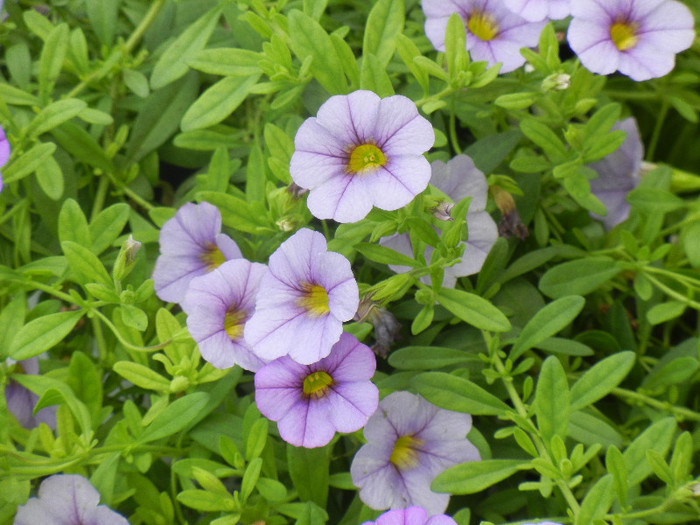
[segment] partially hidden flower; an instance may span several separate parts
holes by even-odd
[[[56,428],[56,418],[57,406],[50,406],[43,408],[34,414],[34,408],[40,397],[13,379],[10,374],[9,382],[5,387],[5,391],[6,405],[9,412],[13,414],[21,426],[27,429],[31,429],[37,427],[41,423],[45,423],[51,428]],[[22,373],[30,375],[39,375],[39,364],[37,356],[29,359],[16,362],[13,367],[13,373]]]
[[[0,167],[5,165],[9,159],[11,151],[9,142],[4,131],[2,127],[0,127]],[[1,171],[0,173],[0,192],[3,188],[3,181]],[[0,2],[0,12],[2,9],[2,2]]]
[[[85,477],[75,474],[60,474],[51,476],[42,481],[38,491],[38,498],[30,498],[25,505],[19,506],[13,525],[128,525],[128,519],[104,505],[99,505],[100,495],[93,485]]]
[[[628,134],[622,145],[614,152],[597,162],[588,166],[598,173],[598,178],[590,181],[591,192],[606,206],[607,214],[603,217],[593,214],[591,216],[602,221],[606,229],[610,229],[629,218],[630,206],[626,201],[627,194],[639,184],[644,152],[644,148],[635,119],[630,117],[615,124],[611,130],[623,130]]]
[[[688,7],[674,0],[592,0],[572,2],[571,11],[572,16],[567,35],[568,44],[578,56],[583,66],[592,72],[605,75],[618,71],[636,81],[642,81],[666,75],[674,68],[676,54],[690,47],[695,37],[693,16]]]
[[[154,281],[154,289],[160,299],[170,302],[181,302],[192,279],[211,271],[227,260],[241,258],[241,253],[235,242],[229,237],[221,232],[222,221],[220,211],[210,203],[204,202],[199,204],[187,203],[180,208],[172,219],[168,220],[162,227],[159,238],[160,254],[156,262],[152,277]]]
[[[414,506],[404,509],[391,510],[381,515],[373,522],[366,522],[361,525],[457,525],[454,519],[446,515],[441,514],[428,517],[426,511],[421,507]]]
[[[530,523],[526,523],[522,525],[563,525],[557,522],[545,521],[541,521],[543,522]]]
[[[466,28],[466,48],[474,61],[486,61],[489,67],[501,62],[500,74],[510,72],[525,64],[525,59],[520,52],[520,48],[536,46],[546,21],[531,22],[509,10],[501,0],[422,0],[422,7],[426,17],[425,28],[426,35],[436,49],[444,52],[447,24],[451,14],[458,13]]]
[[[430,183],[457,202],[468,196],[472,197],[466,218],[468,235],[461,261],[445,269],[443,287],[454,287],[457,278],[474,274],[480,270],[491,248],[498,238],[498,228],[490,214],[485,210],[488,192],[488,184],[484,175],[474,164],[471,158],[465,155],[458,155],[446,163],[438,160],[432,163],[432,174]],[[413,249],[408,234],[396,234],[380,240],[380,244],[412,257]],[[409,267],[397,265],[389,265],[397,274],[409,271]],[[424,255],[429,262],[433,248],[428,245]]]
[[[330,442],[336,432],[353,432],[362,428],[378,406],[378,389],[370,380],[375,371],[376,361],[373,352],[349,333],[343,333],[328,356],[310,365],[301,365],[287,356],[282,357],[262,367],[255,375],[255,398],[257,407],[264,416],[277,422],[280,436],[291,445],[309,448],[320,447]]]
[[[529,21],[554,20],[559,20],[567,17],[571,13],[570,0],[504,0],[505,5],[508,9]]]
[[[183,310],[187,313],[187,324],[189,332],[198,345],[203,358],[217,368],[224,369],[237,365],[247,370],[256,371],[267,362],[255,355],[243,336],[245,324],[254,312],[256,296],[263,276],[267,270],[265,265],[240,258],[225,262],[207,274],[195,278],[191,281],[182,303]]]
[[[471,427],[471,417],[467,414],[454,412],[438,408],[419,396],[406,392],[395,392],[384,398],[363,430],[367,443],[360,448],[353,460],[350,471],[353,482],[359,489],[360,499],[369,507],[377,510],[406,508],[412,506],[421,506],[430,515],[444,513],[449,501],[449,494],[439,494],[431,491],[430,486],[435,477],[448,468],[460,463],[480,460],[479,451],[465,438]]]
[[[245,325],[244,334],[246,340],[260,359],[270,361],[286,355],[301,364],[311,364],[328,355],[342,333],[342,323],[351,319],[357,310],[359,299],[358,287],[348,260],[340,254],[327,251],[325,236],[304,227],[289,238],[270,256],[267,272],[261,280],[254,313]]]
[[[358,221],[365,217],[374,206],[384,210],[395,210],[404,206],[427,187],[430,176],[429,164],[423,155],[434,144],[434,131],[429,121],[419,115],[415,104],[407,97],[396,95],[382,99],[372,91],[360,90],[347,95],[339,95],[329,98],[319,109],[316,117],[309,118],[301,125],[295,137],[295,151],[290,162],[290,174],[296,184],[310,190],[306,204],[313,215],[321,219],[331,219],[345,223]]]

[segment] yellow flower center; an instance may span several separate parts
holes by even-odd
[[[637,32],[639,28],[638,24],[619,21],[611,26],[610,33],[612,39],[618,50],[625,51],[635,47],[639,39],[637,35]]]
[[[323,371],[317,371],[305,377],[303,383],[303,393],[305,396],[317,399],[324,397],[329,389],[333,384],[333,379],[329,374]]]
[[[247,315],[246,311],[232,308],[226,312],[224,320],[224,326],[225,330],[232,341],[238,340],[243,334],[244,326]]]
[[[484,12],[476,11],[470,15],[467,21],[467,28],[476,37],[483,41],[489,41],[494,39],[498,35],[499,27],[495,18],[491,15]]]
[[[347,169],[350,173],[363,173],[374,170],[386,164],[386,157],[380,149],[376,145],[367,143],[357,146],[352,150],[348,164]]]
[[[302,283],[302,287],[303,293],[302,297],[298,300],[297,304],[309,313],[313,317],[320,317],[329,313],[328,298],[327,292],[322,286],[308,283]]]
[[[390,462],[400,470],[405,470],[410,469],[416,466],[418,462],[418,452],[416,449],[423,444],[423,441],[410,435],[402,436],[397,439],[390,457]]]
[[[218,267],[226,261],[225,257],[222,253],[217,246],[212,243],[208,243],[204,252],[200,256],[201,261],[206,264],[208,270],[211,271]]]

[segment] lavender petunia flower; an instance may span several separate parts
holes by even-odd
[[[359,489],[360,499],[368,506],[376,510],[404,508],[415,505],[425,508],[429,515],[440,514],[447,508],[450,494],[438,494],[430,490],[431,483],[436,476],[448,468],[460,463],[481,460],[478,451],[465,437],[471,427],[471,418],[468,414],[458,413],[438,408],[419,396],[406,392],[394,392],[382,400],[377,411],[369,420],[363,432],[367,442],[355,455],[350,470],[353,482]]]
[[[415,104],[406,97],[398,95],[381,99],[372,91],[360,90],[347,95],[333,96],[320,107],[316,117],[309,118],[300,127],[295,138],[295,151],[291,159],[290,172],[295,184],[310,190],[306,204],[313,215],[321,219],[333,219],[339,222],[356,222],[365,217],[373,206],[386,210],[395,210],[405,205],[426,188],[430,175],[429,165],[423,154],[434,144],[434,133],[430,122],[419,115]]]
[[[9,159],[11,151],[9,142],[4,131],[2,127],[0,127],[0,167],[5,165]],[[1,171],[0,173],[0,192],[3,188],[3,181]],[[2,8],[2,2],[0,2],[0,12]]]
[[[41,484],[38,491],[38,498],[30,498],[25,505],[19,506],[13,525],[128,525],[128,520],[105,505],[98,505],[100,498],[100,494],[85,477],[75,474],[59,474],[46,478]]]
[[[375,412],[378,402],[378,389],[370,380],[376,368],[376,361],[372,351],[350,334],[344,332],[328,356],[310,365],[302,365],[285,356],[262,367],[255,375],[256,403],[261,413],[278,424],[280,436],[291,445],[309,448],[320,447],[330,442],[336,432],[353,432],[363,427],[371,414]]]
[[[391,510],[378,517],[376,521],[363,523],[362,525],[457,525],[453,518],[443,514],[428,517],[424,508],[414,506],[404,509]]]
[[[262,278],[266,271],[266,266],[258,263],[252,263],[245,259],[235,259],[224,263],[207,274],[193,279],[190,284],[182,304],[183,309],[187,314],[187,324],[189,332],[198,344],[202,357],[218,369],[225,369],[237,365],[247,370],[256,371],[266,362],[255,355],[243,337],[244,326],[247,320],[251,317],[255,307],[255,298]]]
[[[591,0],[572,2],[571,10],[573,17],[569,26],[567,37],[570,47],[578,56],[584,67],[595,73],[606,75],[618,71],[636,81],[642,81],[667,75],[675,66],[675,54],[689,48],[695,36],[693,15],[687,6],[673,0]]]
[[[255,312],[245,326],[244,333],[245,339],[259,358],[269,361],[287,355],[300,364],[311,364],[328,355],[332,347],[341,336],[343,322],[351,319],[357,310],[359,299],[358,288],[348,260],[340,254],[327,251],[326,240],[322,234],[305,228],[298,231],[288,239],[270,256],[268,270],[261,280]]]
[[[525,59],[520,52],[521,47],[536,47],[541,32],[545,25],[545,21],[531,22],[512,12],[504,5],[503,0],[422,0],[422,7],[426,17],[425,28],[426,35],[436,49],[445,52],[445,37],[448,20],[452,14],[458,13],[464,22],[466,29],[466,48],[473,60],[487,62],[489,67],[501,62],[500,73],[506,73],[516,69],[524,64]]]
[[[538,21],[547,19],[552,20],[559,20],[567,17],[571,13],[570,0],[504,0],[505,4],[508,9],[529,21]]]
[[[13,414],[21,426],[27,429],[31,429],[37,427],[41,423],[45,423],[52,429],[56,427],[56,418],[57,406],[51,406],[46,407],[33,414],[34,407],[39,399],[39,396],[15,381],[10,376],[10,380],[5,389],[6,406],[9,412]],[[29,359],[21,361],[15,363],[15,373],[22,373],[30,375],[39,375],[39,365],[37,356]]]
[[[180,302],[184,297],[191,280],[195,277],[206,274],[227,260],[241,258],[241,253],[235,242],[225,234],[220,233],[222,223],[221,214],[216,207],[206,202],[199,204],[187,203],[178,210],[175,216],[164,224],[161,230],[159,240],[161,254],[157,259],[153,273],[154,288],[159,298],[169,302]]]
[[[630,206],[626,201],[627,194],[639,184],[644,151],[636,121],[632,116],[615,124],[612,129],[625,131],[628,135],[619,149],[594,164],[588,165],[598,173],[598,178],[590,181],[591,192],[605,205],[607,212],[605,218],[591,213],[591,216],[603,221],[605,228],[609,230],[629,217]]]
[[[498,238],[498,228],[490,214],[485,210],[488,191],[488,184],[483,173],[476,168],[471,158],[465,155],[458,155],[446,163],[438,160],[432,163],[432,175],[430,183],[457,202],[468,196],[473,197],[466,216],[468,235],[461,261],[445,270],[443,287],[454,287],[457,278],[477,273],[481,268],[491,248]],[[380,240],[380,244],[412,257],[413,251],[408,234],[397,234]],[[409,271],[409,267],[397,265],[389,265],[397,274]],[[424,255],[429,262],[433,248],[428,245]],[[430,278],[426,276],[423,280],[428,283]]]
[[[545,521],[544,521],[542,522],[530,523],[522,524],[525,525],[563,525],[557,522]]]

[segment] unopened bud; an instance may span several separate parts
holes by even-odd
[[[451,215],[451,212],[455,205],[453,203],[446,201],[440,201],[433,209],[433,216],[439,220],[444,221],[454,221],[454,219]]]
[[[142,243],[133,239],[131,235],[123,244],[117,257],[113,270],[113,276],[115,280],[120,281],[127,277],[131,271],[135,263],[136,255],[141,247]]]
[[[300,187],[296,183],[292,182],[286,189],[289,194],[293,197],[298,199],[306,193],[308,192],[308,189]]]
[[[523,223],[519,215],[513,196],[508,192],[498,186],[492,186],[490,189],[497,206],[501,212],[502,216],[499,225],[499,235],[507,238],[513,236],[515,236],[522,240],[529,236],[527,228]]]
[[[570,75],[563,73],[557,73],[549,76],[543,80],[542,85],[542,89],[545,91],[558,91],[565,90],[569,88],[571,79]]]

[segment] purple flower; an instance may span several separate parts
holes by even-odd
[[[598,178],[590,181],[591,192],[605,205],[608,214],[604,217],[593,214],[590,215],[597,219],[602,220],[606,229],[611,229],[628,218],[630,207],[626,200],[627,194],[639,184],[644,149],[637,126],[636,121],[632,116],[615,124],[612,129],[625,131],[628,135],[619,149],[594,164],[588,165],[598,173]]]
[[[562,525],[562,524],[555,522],[548,521],[544,521],[542,522],[532,523],[528,523],[522,525]]]
[[[182,304],[183,309],[187,314],[187,324],[189,332],[198,344],[202,357],[217,368],[223,369],[238,365],[246,370],[257,371],[265,362],[255,355],[243,337],[245,323],[251,317],[255,307],[255,298],[262,278],[266,271],[266,266],[258,263],[252,263],[245,259],[235,259],[224,263],[207,274],[193,279],[190,284]]]
[[[422,7],[426,17],[425,28],[426,35],[436,49],[445,52],[445,37],[448,20],[453,13],[458,13],[464,22],[467,34],[466,47],[474,61],[488,61],[489,67],[501,62],[500,73],[506,73],[514,70],[524,64],[525,59],[520,53],[521,47],[534,47],[546,22],[530,22],[506,8],[502,0],[422,0]]]
[[[339,222],[356,222],[366,217],[373,205],[385,210],[395,210],[405,205],[426,188],[430,175],[429,165],[423,154],[434,144],[434,131],[429,121],[419,115],[415,104],[408,98],[398,95],[381,99],[373,92],[362,90],[346,95],[333,96],[320,107],[316,117],[307,119],[300,127],[295,138],[295,152],[291,158],[290,173],[295,183],[310,190],[306,204],[313,215],[322,219],[333,219]]]
[[[436,476],[448,468],[463,462],[481,460],[478,451],[465,437],[471,427],[471,418],[468,414],[458,413],[438,408],[419,396],[406,392],[394,392],[381,401],[378,409],[365,426],[364,433],[367,442],[355,455],[350,470],[353,482],[359,489],[360,499],[368,506],[376,510],[403,508],[415,505],[425,508],[429,515],[444,513],[449,501],[449,494],[438,494],[430,490],[431,483]]]
[[[361,525],[457,525],[455,521],[450,517],[444,514],[436,515],[428,518],[425,509],[414,506],[404,509],[391,510],[379,516],[375,522],[366,522]]]
[[[454,287],[457,278],[477,273],[481,268],[491,248],[498,238],[498,228],[491,216],[485,209],[487,200],[488,184],[483,173],[476,168],[471,158],[465,155],[458,155],[446,163],[438,160],[431,163],[432,173],[430,183],[457,202],[468,196],[473,197],[466,216],[468,235],[461,261],[445,270],[443,286]],[[398,234],[380,239],[380,244],[412,257],[413,251],[408,234]],[[409,271],[409,267],[397,265],[389,265],[397,274]],[[433,248],[428,246],[424,254],[427,261],[430,260]],[[427,276],[421,279],[427,284],[430,280]]]
[[[573,17],[569,27],[567,37],[570,47],[578,56],[584,67],[595,73],[606,75],[618,71],[636,81],[642,81],[666,75],[675,66],[675,54],[689,48],[695,36],[692,12],[685,5],[673,0],[591,0],[572,2],[571,10]]]
[[[27,429],[31,429],[37,427],[41,423],[45,423],[52,429],[56,427],[56,418],[57,406],[49,406],[39,410],[34,416],[33,411],[39,398],[39,396],[20,384],[10,378],[10,382],[5,386],[5,395],[7,408],[9,412],[13,414],[21,426]],[[30,375],[39,375],[39,365],[37,356],[32,358],[15,363],[15,373],[22,373]]]
[[[330,355],[311,365],[302,365],[285,356],[266,365],[255,374],[256,403],[261,413],[278,424],[280,436],[291,445],[309,448],[320,447],[330,442],[336,432],[353,432],[363,427],[371,414],[375,412],[378,402],[378,389],[370,380],[375,371],[376,361],[372,351],[350,334],[344,332],[332,349]]]
[[[30,498],[25,505],[19,506],[13,525],[128,525],[126,518],[104,505],[98,505],[100,498],[100,494],[85,477],[75,474],[58,474],[45,479],[41,484],[38,491],[38,498]]]
[[[557,20],[565,18],[570,14],[570,0],[504,0],[505,4],[508,9],[529,21],[538,21],[548,19],[553,20]]]
[[[195,277],[206,274],[227,260],[241,258],[241,253],[235,242],[225,234],[220,233],[222,221],[220,212],[216,207],[206,202],[199,204],[187,203],[178,210],[175,216],[164,224],[161,230],[159,240],[161,254],[157,259],[153,273],[154,287],[156,293],[162,300],[170,302],[180,302],[184,297],[190,282]]]
[[[288,354],[294,360],[302,364],[311,364],[328,355],[332,347],[341,336],[343,322],[351,319],[357,310],[359,299],[358,287],[347,259],[340,254],[327,251],[326,240],[322,234],[303,228],[288,239],[270,256],[268,270],[262,279],[257,297],[255,313],[245,325],[244,336],[256,355],[263,360],[270,361]]]
[[[9,142],[4,131],[2,127],[0,127],[0,167],[5,165],[9,159],[11,151]],[[0,192],[3,188],[3,181],[1,171],[0,173]],[[0,2],[0,12],[2,9],[2,2]]]

